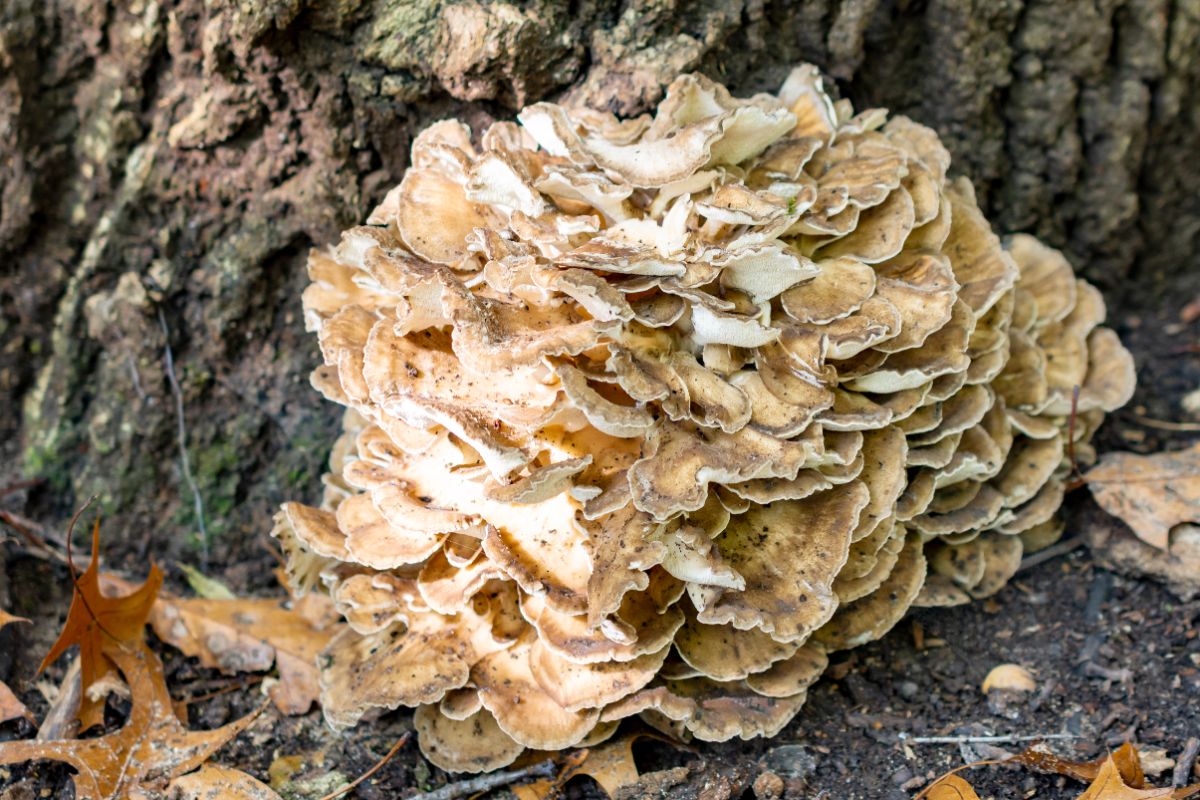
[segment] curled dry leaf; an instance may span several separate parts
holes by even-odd
[[[1200,522],[1200,441],[1185,450],[1146,456],[1122,452],[1105,454],[1097,466],[1088,471],[1085,478],[1095,499],[1106,512],[1122,519],[1144,541],[1165,551],[1169,548],[1171,528],[1184,522]]]
[[[242,771],[213,764],[204,764],[198,770],[174,779],[168,786],[167,800],[279,800],[279,795],[266,785]]]
[[[32,714],[5,683],[0,682],[0,722],[6,722],[22,717],[32,723],[37,722]],[[20,622],[28,623],[31,621],[21,617],[17,617],[0,608],[0,629],[11,623]]]
[[[284,714],[306,713],[320,694],[316,657],[339,630],[340,625],[324,625],[272,599],[193,599],[161,598],[153,607],[149,620],[160,639],[190,656],[197,657],[204,666],[217,668],[227,673],[255,672],[277,668],[280,680],[268,690],[272,702]]]
[[[36,724],[36,720],[28,709],[5,683],[0,682],[0,723],[20,718],[26,719],[32,724]]]
[[[1138,750],[1129,742],[1095,761],[1080,762],[1058,757],[1037,744],[1002,762],[986,761],[969,764],[941,777],[918,795],[914,800],[978,800],[978,795],[967,781],[955,773],[969,767],[1009,763],[1017,763],[1039,772],[1066,776],[1090,784],[1077,800],[1182,800],[1200,795],[1200,784],[1175,788],[1170,787],[1154,788],[1147,785]]]
[[[979,796],[968,782],[958,775],[950,774],[939,779],[931,785],[924,796],[930,800],[979,800]]]

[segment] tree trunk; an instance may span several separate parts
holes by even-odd
[[[1200,157],[1200,0],[627,0],[454,0],[6,0],[0,7],[0,310],[0,486],[19,476],[44,478],[25,513],[60,522],[87,496],[98,494],[111,551],[197,558],[208,549],[221,564],[244,564],[260,547],[274,507],[285,498],[314,499],[339,413],[307,386],[319,354],[305,331],[299,301],[307,249],[331,243],[400,179],[412,136],[432,120],[456,115],[478,128],[540,98],[562,96],[631,115],[649,108],[675,74],[698,69],[742,92],[775,88],[796,62],[814,61],[858,107],[886,106],[937,128],[999,231],[1032,231],[1060,248],[1117,303],[1117,315],[1181,304],[1200,290]],[[246,588],[271,580],[260,567],[230,578]]]

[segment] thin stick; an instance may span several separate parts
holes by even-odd
[[[507,785],[526,777],[549,777],[554,774],[555,769],[554,762],[548,760],[521,769],[482,775],[478,777],[443,786],[436,790],[417,796],[422,800],[453,800],[460,797],[484,792]]]
[[[1183,786],[1189,782],[1191,772],[1198,755],[1200,755],[1200,738],[1192,737],[1187,740],[1184,749],[1174,769],[1172,776],[1172,786],[1177,788]]]
[[[1084,535],[1078,535],[1036,552],[1025,558],[1020,562],[1017,572],[1028,570],[1045,562],[1074,551],[1086,543]]]
[[[30,479],[17,481],[0,488],[0,497],[4,497],[17,492],[21,491],[25,489],[32,488],[42,483],[45,479],[39,478]]]
[[[411,732],[406,731],[396,742],[388,752],[372,767],[353,781],[345,786],[320,798],[319,800],[332,800],[347,793],[368,779],[386,764],[410,738]]]
[[[1175,422],[1148,417],[1135,413],[1129,414],[1135,422],[1150,428],[1172,432],[1196,432],[1200,431],[1200,423],[1193,423]]]
[[[981,736],[949,736],[913,737],[902,732],[897,737],[904,742],[922,744],[950,744],[973,743],[1010,743],[1059,739],[1076,739],[1081,737],[1073,734],[1009,735]]]
[[[170,333],[163,310],[159,307],[158,314],[161,328],[164,334],[164,355],[167,378],[174,398],[177,421],[177,440],[183,477],[192,494],[194,509],[201,536],[201,544],[204,561],[207,565],[209,554],[209,539],[206,527],[203,499],[192,475],[187,447],[187,433],[182,392],[176,376],[172,350],[169,343]]]

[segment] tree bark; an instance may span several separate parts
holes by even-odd
[[[794,63],[814,61],[858,107],[885,106],[937,128],[999,231],[1031,231],[1058,247],[1126,309],[1180,303],[1200,291],[1200,157],[1200,0],[570,0],[6,0],[0,9],[0,449],[9,475],[45,478],[30,507],[44,519],[63,520],[87,496],[98,494],[111,549],[171,557],[207,546],[222,563],[236,563],[257,552],[274,507],[284,498],[314,499],[339,413],[306,385],[318,357],[314,338],[305,333],[299,301],[307,249],[334,242],[402,176],[411,137],[430,121],[456,115],[478,128],[538,99],[561,96],[628,114],[645,111],[678,72],[700,70],[740,91],[774,90]],[[247,586],[271,580],[260,568],[245,575]]]

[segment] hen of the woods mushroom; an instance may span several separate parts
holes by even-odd
[[[859,113],[825,95],[815,67],[796,68],[778,94],[739,99],[698,74],[676,79],[654,115],[621,120],[603,112],[539,103],[475,136],[460,121],[440,121],[416,137],[405,179],[336,247],[312,252],[303,304],[325,359],[311,381],[325,397],[348,407],[320,509],[289,502],[276,519],[294,592],[327,591],[349,624],[322,655],[322,703],[328,723],[341,728],[382,709],[414,705],[421,748],[434,763],[451,770],[480,771],[508,764],[525,748],[556,749],[600,741],[630,714],[673,733],[708,740],[774,735],[796,714],[831,653],[880,638],[913,606],[953,605],[996,592],[1013,574],[1024,551],[1053,542],[1070,461],[1093,457],[1087,442],[1105,413],[1127,402],[1135,380],[1132,359],[1104,321],[1103,299],[1057,252],[1024,235],[1001,243],[979,211],[969,182],[946,178],[950,157],[931,129],[876,108]]]

